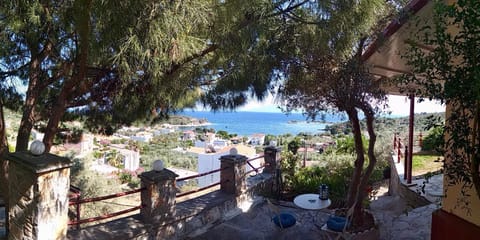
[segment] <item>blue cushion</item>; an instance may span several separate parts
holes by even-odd
[[[339,232],[343,231],[343,229],[345,226],[346,222],[346,218],[342,217],[335,216],[331,216],[327,221],[327,228],[334,231]]]
[[[292,214],[286,213],[280,213],[280,214],[273,217],[272,220],[275,224],[279,227],[287,228],[294,225],[296,223],[296,219],[295,218]],[[281,221],[281,225],[280,223]]]

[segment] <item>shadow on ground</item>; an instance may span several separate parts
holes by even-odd
[[[187,239],[203,240],[226,239],[271,240],[293,240],[300,239],[304,240],[317,239],[328,239],[324,234],[326,233],[320,230],[321,226],[326,222],[332,210],[326,210],[316,211],[299,209],[290,202],[283,202],[275,203],[282,212],[289,212],[296,216],[297,222],[294,226],[284,229],[278,227],[270,220],[274,214],[265,201],[264,201],[248,211],[233,218],[232,219],[217,226],[207,232],[197,236],[191,237]]]

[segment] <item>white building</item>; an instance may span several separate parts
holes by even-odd
[[[33,129],[32,129],[31,133],[33,140],[36,140],[43,141],[44,135],[44,133],[39,132]]]
[[[189,152],[198,154],[198,165],[197,167],[198,173],[203,173],[218,169],[220,168],[220,158],[225,155],[229,155],[232,148],[235,147],[240,155],[244,155],[249,159],[257,156],[254,148],[242,145],[238,145],[236,146],[228,146],[218,150],[214,152],[209,152],[205,151],[205,148],[199,148],[193,147],[189,149]],[[204,176],[198,178],[198,187],[204,187],[220,181],[220,171],[215,173]],[[255,167],[259,167],[263,162],[263,158],[250,162]],[[247,164],[246,170],[248,171],[252,168]]]
[[[92,134],[88,134],[84,133],[85,134],[82,134],[80,145],[80,153],[82,154],[87,153],[93,151],[94,145],[94,137]]]
[[[205,140],[204,141],[200,140],[196,140],[194,146],[200,148],[206,148],[210,146],[211,146],[217,149],[222,149],[228,146],[229,144],[229,140],[219,139],[221,138],[216,138],[214,134],[213,135],[207,135]]]
[[[184,131],[183,134],[182,139],[183,141],[192,140],[192,141],[195,140],[196,134],[195,136],[195,132],[191,130],[186,130],[188,131]]]
[[[124,169],[131,171],[133,171],[137,170],[140,166],[139,164],[140,160],[140,153],[136,151],[128,149],[125,148],[125,145],[121,144],[118,144],[114,145],[110,145],[111,148],[114,149],[120,153],[123,157],[123,165]]]
[[[250,135],[247,142],[252,145],[263,145],[265,140],[265,134],[258,133]]]
[[[144,131],[136,133],[134,136],[131,136],[130,139],[136,141],[144,142],[148,143],[153,137],[153,134],[149,132]]]

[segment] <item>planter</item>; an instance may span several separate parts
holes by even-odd
[[[388,166],[384,168],[383,171],[383,179],[390,179],[391,175],[391,168]]]
[[[333,231],[327,228],[327,224],[325,224],[322,228],[322,230],[326,231],[330,235],[333,237],[339,236],[343,236],[345,239],[360,240],[374,240],[379,239],[380,234],[378,229],[376,220],[373,214],[367,210],[364,210],[364,221],[365,221],[373,226],[367,227],[362,227],[362,229],[356,230],[347,231],[346,233],[338,232]],[[346,209],[338,209],[335,211],[336,213],[341,212],[346,212]]]

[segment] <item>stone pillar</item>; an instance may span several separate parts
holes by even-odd
[[[164,169],[160,171],[151,170],[153,171],[144,172],[139,176],[141,180],[141,186],[146,189],[141,192],[141,200],[142,206],[140,213],[144,222],[149,223],[162,224],[172,220],[175,216],[176,209],[175,205],[176,193],[176,183],[175,178],[179,176],[168,169]]]
[[[264,149],[264,153],[265,167],[263,171],[265,173],[274,174],[277,168],[280,168],[281,152],[281,147],[269,146]]]
[[[70,169],[71,163],[69,159],[50,154],[43,154],[36,157],[28,152],[17,152],[8,155],[9,163],[9,234],[8,239],[12,240],[23,239],[66,239],[68,224],[68,212],[69,202],[68,195],[70,183]]]
[[[246,183],[245,179],[246,167],[246,163],[247,157],[245,156],[234,153],[235,154],[225,155],[220,158],[221,164],[220,180],[221,184],[221,191],[229,194],[233,194],[238,197],[242,195],[246,190]]]

